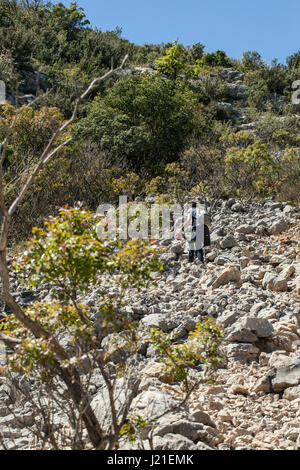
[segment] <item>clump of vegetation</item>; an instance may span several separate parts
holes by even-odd
[[[186,140],[196,128],[196,98],[190,90],[179,82],[174,86],[172,82],[155,75],[148,74],[144,75],[136,75],[119,81],[104,95],[96,97],[94,101],[90,104],[86,118],[81,120],[76,127],[76,136],[84,138],[91,137],[101,151],[105,152],[111,162],[120,161],[134,171],[143,167],[148,173],[159,172],[165,163],[174,161],[183,147]]]
[[[156,329],[152,329],[149,334],[149,339],[159,354],[158,359],[164,363],[164,367],[162,371],[162,378],[169,382],[178,382],[182,383],[186,390],[189,390],[189,382],[188,377],[191,369],[201,365],[203,369],[203,377],[208,381],[212,379],[213,374],[223,361],[223,357],[220,353],[220,347],[224,339],[224,334],[222,328],[215,324],[214,319],[209,319],[197,324],[195,331],[190,334],[188,341],[182,344],[178,344],[172,340],[171,336],[164,333]]]
[[[177,43],[136,45],[123,38],[121,28],[105,32],[91,26],[83,9],[72,1],[69,6],[38,0],[0,0],[0,81],[4,79],[10,103],[0,104],[0,205],[1,210],[0,253],[2,285],[1,299],[12,313],[0,325],[13,349],[6,371],[20,374],[39,386],[39,394],[25,396],[36,413],[35,429],[42,448],[117,449],[120,436],[127,436],[132,443],[137,438],[138,431],[153,424],[128,412],[139,385],[135,356],[144,340],[130,314],[124,312],[124,295],[129,289],[142,290],[149,286],[155,273],[162,268],[155,249],[148,243],[133,239],[125,244],[113,239],[102,240],[97,229],[99,218],[92,214],[102,202],[115,203],[120,195],[127,195],[130,222],[138,215],[130,210],[136,197],[152,194],[156,203],[171,205],[191,193],[206,202],[230,197],[253,198],[272,197],[299,203],[300,160],[299,147],[299,106],[291,103],[292,82],[299,79],[300,51],[287,58],[286,66],[275,60],[268,66],[257,51],[246,51],[241,61],[229,59],[225,51],[205,52],[205,46],[199,42],[190,47]],[[186,394],[190,392],[189,370],[195,367],[202,368],[206,379],[210,379],[221,360],[219,348],[223,340],[223,332],[211,319],[199,324],[186,343],[178,344],[169,336],[157,330],[149,331],[148,340],[157,350],[163,365],[163,380],[183,383]],[[50,216],[43,229],[35,228],[20,261],[13,266],[24,285],[33,290],[44,286],[49,292],[47,302],[33,302],[23,309],[16,301],[10,290],[7,248],[26,238],[33,228]],[[99,372],[107,394],[112,420],[108,429],[102,425],[91,406],[90,386],[94,371]],[[67,432],[52,420],[58,406],[67,421]],[[85,299],[91,287],[100,293],[95,310]],[[128,392],[125,403],[118,405],[116,383]],[[34,102],[21,106],[27,99],[22,93],[34,93]],[[224,79],[227,75],[239,77],[234,85]],[[134,65],[146,65],[148,70],[138,69]],[[251,122],[246,132],[240,125]],[[57,207],[64,207],[56,218]]]
[[[231,189],[239,196],[252,197],[257,194],[263,197],[273,195],[276,190],[276,183],[278,179],[280,168],[277,164],[273,156],[268,153],[267,146],[259,140],[245,149],[240,149],[234,148],[228,149],[225,160],[225,177]]]
[[[12,315],[8,317],[3,330],[19,342],[19,348],[9,357],[8,366],[9,371],[23,373],[32,379],[41,381],[46,393],[50,396],[58,390],[56,398],[60,407],[66,406],[65,412],[70,420],[74,419],[75,423],[69,422],[73,432],[70,440],[74,439],[73,448],[84,448],[82,425],[89,435],[87,441],[95,448],[114,448],[119,438],[121,429],[127,420],[127,412],[122,419],[115,415],[113,421],[113,427],[106,436],[92,409],[88,397],[89,380],[95,369],[100,369],[110,395],[110,406],[115,406],[114,387],[114,380],[110,378],[107,367],[110,360],[110,348],[100,347],[103,338],[114,332],[120,332],[127,337],[128,355],[136,353],[137,339],[134,323],[120,312],[125,292],[128,288],[139,289],[147,287],[151,281],[151,274],[161,268],[155,252],[147,242],[131,241],[123,245],[117,241],[103,240],[98,236],[97,226],[99,219],[92,214],[81,209],[61,209],[59,217],[47,221],[44,229],[34,229],[33,234],[20,261],[14,264],[14,268],[25,285],[32,289],[47,283],[50,293],[49,302],[34,302],[23,312],[28,321],[22,323]],[[93,315],[88,305],[80,299],[91,287],[101,283],[101,275],[109,275],[110,283],[117,286],[120,295],[105,295],[99,298],[98,319],[101,323],[101,331],[97,333],[95,327],[97,318]],[[80,426],[81,431],[77,435],[76,426]],[[70,412],[75,406],[74,415]],[[63,397],[58,393],[63,390]],[[39,430],[44,426],[41,422]],[[55,438],[52,433],[50,440]],[[110,437],[111,431],[115,437]],[[123,375],[127,373],[123,368]]]
[[[47,396],[53,396],[69,422],[70,432],[68,438],[64,436],[65,441],[75,449],[83,448],[112,449],[116,447],[121,435],[127,435],[134,440],[133,426],[138,428],[150,424],[128,416],[133,394],[119,411],[114,389],[116,378],[130,380],[132,390],[137,390],[139,380],[136,375],[133,358],[137,353],[140,344],[144,339],[133,320],[121,312],[124,305],[124,294],[129,289],[145,289],[152,283],[151,274],[162,268],[155,252],[148,242],[133,240],[123,244],[116,240],[99,238],[97,227],[100,218],[81,209],[60,209],[59,216],[46,222],[44,228],[35,229],[20,260],[14,263],[14,269],[25,286],[34,289],[47,284],[49,291],[49,300],[45,302],[33,302],[23,311],[27,322],[21,322],[13,315],[8,315],[3,331],[20,344],[9,357],[7,371],[20,373],[34,382],[40,382],[40,388],[45,394],[32,401],[42,415],[47,414],[40,405]],[[189,393],[189,369],[201,364],[205,370],[204,378],[208,379],[221,361],[219,350],[223,337],[222,330],[209,320],[198,326],[186,345],[175,345],[165,334],[152,330],[148,340],[158,349],[161,360],[165,361],[167,374],[183,384]],[[113,423],[106,431],[91,407],[89,399],[89,383],[95,369],[100,371],[108,393]],[[115,289],[113,294],[106,293],[99,296],[97,314],[82,299],[92,287],[100,286],[104,278]],[[37,434],[44,437],[44,444],[57,445],[61,430],[53,427],[46,436],[42,429],[47,423],[40,418],[35,424]],[[120,352],[122,358],[113,363],[116,352]]]
[[[288,193],[297,201],[297,171],[292,179],[287,163],[279,162],[287,147],[296,150],[299,146],[299,121],[294,114],[298,110],[291,104],[292,84],[298,77],[298,52],[289,57],[286,66],[275,61],[268,66],[257,51],[246,51],[241,61],[232,61],[223,50],[207,54],[202,43],[185,47],[177,42],[165,44],[137,46],[122,38],[120,28],[105,33],[91,27],[83,9],[73,3],[68,7],[58,3],[0,1],[1,22],[0,45],[0,72],[7,82],[11,94],[18,83],[22,88],[25,74],[46,72],[48,89],[45,95],[39,88],[40,98],[35,105],[23,108],[19,114],[7,147],[4,168],[5,189],[8,199],[13,200],[19,186],[33,168],[38,154],[46,144],[53,130],[71,116],[75,101],[93,77],[109,70],[112,58],[117,65],[127,52],[130,64],[152,64],[148,73],[123,72],[98,85],[92,92],[92,101],[88,107],[80,105],[77,123],[68,130],[74,141],[61,149],[58,158],[41,170],[18,211],[18,220],[13,221],[14,237],[19,240],[27,236],[32,227],[64,204],[72,206],[80,200],[87,209],[95,210],[101,202],[115,203],[119,195],[126,190],[129,200],[148,193],[168,194],[180,200],[188,191],[193,190],[213,199],[217,193],[224,197],[238,194],[236,189],[225,183],[225,160],[229,148],[248,149],[258,138],[267,146],[266,153],[276,156],[276,164],[281,165],[281,186],[278,182],[273,195],[279,198]],[[220,73],[220,69],[233,67],[244,73],[244,84],[249,86],[246,98],[234,102],[231,87]],[[238,111],[254,122],[254,132],[239,131],[238,125],[223,102],[238,106]],[[0,140],[4,136],[16,116],[12,105],[1,105]],[[243,161],[236,158],[234,165],[237,171],[243,173]],[[252,196],[263,197],[263,192],[252,184]],[[297,165],[297,158],[293,157],[289,167]]]

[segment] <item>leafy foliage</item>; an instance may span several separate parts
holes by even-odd
[[[276,163],[274,157],[269,154],[266,145],[259,140],[245,149],[240,149],[234,148],[228,149],[225,160],[225,175],[231,190],[240,196],[250,197],[256,194],[263,197],[273,194],[276,189],[276,184],[280,168]]]
[[[160,73],[164,74],[174,81],[178,78],[180,74],[189,75],[193,75],[193,71],[189,68],[188,63],[188,57],[186,49],[182,45],[177,43],[177,41],[174,41],[174,45],[167,50],[164,57],[160,58],[156,61],[156,68]]]
[[[45,223],[45,229],[34,229],[32,238],[28,243],[28,248],[24,253],[21,263],[16,268],[25,283],[32,287],[45,283],[53,285],[54,289],[53,295],[56,300],[62,302],[67,302],[71,299],[75,299],[79,294],[83,295],[91,286],[96,284],[99,274],[108,273],[112,276],[117,270],[121,277],[118,281],[122,288],[130,286],[140,288],[149,281],[151,272],[159,267],[157,263],[152,257],[147,264],[147,257],[155,252],[142,241],[129,241],[124,247],[117,241],[110,240],[110,243],[106,243],[97,235],[97,218],[91,213],[84,210],[61,208],[59,218],[53,218]]]
[[[264,67],[265,65],[260,54],[256,51],[246,51],[243,53],[242,64],[242,69],[247,72],[252,71],[258,70]]]
[[[123,246],[118,241],[98,239],[97,230],[98,218],[91,213],[80,209],[61,209],[59,218],[53,218],[46,223],[44,229],[35,229],[21,260],[14,264],[14,268],[24,283],[31,289],[46,283],[51,290],[52,302],[46,303],[37,302],[27,307],[26,314],[48,333],[42,338],[35,338],[30,331],[12,317],[8,317],[5,330],[22,341],[22,346],[11,359],[11,368],[30,374],[35,370],[43,380],[48,378],[49,367],[52,374],[55,361],[61,361],[49,336],[60,341],[61,334],[67,334],[72,344],[86,342],[93,344],[95,331],[89,307],[78,300],[80,296],[85,294],[92,285],[96,285],[100,275],[109,274],[112,283],[115,282],[121,290],[132,288],[140,289],[148,286],[151,281],[151,273],[160,269],[155,250],[146,242],[130,241]],[[131,330],[128,321],[117,313],[113,300],[108,297],[99,304],[103,323],[109,331]],[[71,356],[63,360],[62,367],[81,363],[81,356]]]
[[[221,50],[217,50],[216,52],[210,53],[206,53],[204,57],[204,62],[206,65],[213,66],[226,67],[230,67],[233,65],[232,62],[227,56],[225,52]]]
[[[290,69],[299,69],[300,67],[300,51],[298,51],[287,58],[287,64]]]
[[[176,84],[175,89],[171,82],[157,76],[148,74],[133,76],[119,81],[114,84],[113,88],[102,96],[97,97],[89,107],[87,118],[78,123],[75,135],[85,137],[90,136],[98,145],[100,150],[104,151],[111,156],[112,161],[126,162],[130,168],[134,170],[142,166],[151,171],[155,171],[165,163],[175,160],[185,141],[195,128],[196,99],[192,92],[180,84]]]
[[[270,154],[299,146],[299,127],[295,114],[299,114],[297,106],[291,104],[292,82],[298,79],[299,51],[287,58],[287,66],[274,61],[268,66],[257,51],[245,51],[241,61],[229,59],[224,51],[205,53],[205,46],[199,42],[185,47],[179,43],[135,45],[123,38],[119,27],[107,32],[91,27],[83,9],[74,2],[68,5],[37,0],[0,0],[0,79],[6,81],[8,94],[14,94],[17,78],[22,91],[28,72],[46,73],[47,95],[31,109],[23,109],[8,146],[5,167],[6,194],[13,198],[25,169],[33,166],[36,156],[47,143],[53,129],[71,115],[75,100],[94,76],[98,76],[110,68],[112,59],[117,65],[128,52],[131,64],[151,65],[151,74],[125,72],[96,89],[98,95],[88,109],[81,107],[78,122],[73,135],[81,141],[69,145],[59,153],[59,158],[40,173],[18,213],[18,219],[13,222],[14,237],[19,239],[28,235],[33,225],[40,222],[57,208],[68,203],[72,206],[78,201],[94,211],[100,202],[113,202],[126,189],[130,199],[144,195],[147,191],[163,194],[168,191],[180,198],[185,192],[192,189],[212,195],[217,187],[221,195],[228,195],[231,190],[224,183],[224,158],[229,147],[245,148],[254,143],[250,136],[244,136],[237,131],[233,117],[220,102],[232,103],[232,86],[224,80],[221,68],[233,67],[245,73],[244,83],[249,86],[247,103],[240,99],[234,110],[246,115],[248,122],[255,121],[255,137],[262,140]],[[14,109],[8,105],[1,108],[0,137],[4,135],[14,116]],[[193,156],[186,161],[188,168],[183,168],[182,154],[190,149]],[[176,162],[179,174],[166,171],[166,165]],[[288,180],[295,180],[282,173],[287,191]],[[295,198],[296,191],[291,187],[288,191]],[[33,93],[37,87],[30,78]],[[202,156],[200,160],[196,149],[200,148]],[[281,166],[289,172],[288,165]]]
[[[202,364],[204,368],[204,376],[207,380],[222,362],[222,357],[220,354],[219,349],[224,339],[222,328],[215,324],[214,319],[207,319],[207,320],[197,324],[196,329],[190,336],[188,341],[183,344],[177,344],[173,342],[170,336],[156,329],[152,329],[149,334],[149,339],[159,354],[158,358],[165,364],[163,372],[163,378],[168,381],[178,381],[183,383],[186,388],[188,388],[188,376],[190,369]]]
[[[49,288],[49,301],[31,303],[21,314],[21,318],[11,314],[7,317],[4,329],[12,337],[19,340],[19,346],[9,358],[6,371],[22,373],[39,384],[51,397],[56,394],[56,403],[63,407],[68,406],[67,417],[72,430],[73,447],[78,448],[87,448],[89,441],[93,448],[114,448],[126,423],[127,416],[131,401],[127,403],[121,418],[116,418],[115,407],[114,386],[107,369],[113,351],[110,344],[101,346],[102,340],[110,334],[120,334],[126,337],[127,354],[133,356],[136,352],[137,340],[135,323],[121,311],[125,289],[139,289],[147,287],[152,280],[150,275],[161,268],[154,249],[146,242],[132,240],[123,245],[116,240],[104,240],[98,236],[98,226],[99,218],[79,208],[75,209],[60,209],[60,217],[49,220],[43,229],[35,229],[22,258],[14,267],[24,283],[31,288],[44,284]],[[90,405],[89,390],[89,382],[95,368],[99,368],[109,394],[113,418],[111,428],[106,436]],[[91,308],[81,300],[87,290],[106,276],[111,285],[118,289],[118,295],[104,292],[99,298],[99,306],[96,317]],[[126,363],[119,368],[114,367],[115,373],[121,376],[128,377]],[[56,436],[51,432],[50,443],[56,445]],[[42,416],[45,420],[46,411],[42,410]],[[83,430],[87,431],[86,437],[82,437]],[[137,386],[140,381],[135,378]]]

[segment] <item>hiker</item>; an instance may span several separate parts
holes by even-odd
[[[197,207],[197,202],[192,202],[192,208],[189,214],[187,221],[182,229],[187,233],[185,237],[188,243],[189,261],[191,263],[193,263],[196,256],[199,261],[204,264],[204,247],[210,246],[210,233],[209,228],[211,225],[211,221],[209,216],[207,213],[199,211]]]

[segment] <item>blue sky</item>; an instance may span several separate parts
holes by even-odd
[[[286,57],[300,49],[299,33],[300,29],[300,0],[77,0],[78,5],[83,7],[91,23],[103,31],[115,29],[119,25],[123,31],[122,36],[137,44],[171,42],[176,39],[186,45],[192,45],[197,42],[205,44],[207,53],[220,49],[225,50],[230,57],[239,58],[245,50],[257,50],[268,63],[274,58],[278,58],[280,62],[285,62]],[[69,5],[70,1],[63,1],[64,5]]]

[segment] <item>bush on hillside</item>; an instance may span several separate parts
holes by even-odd
[[[113,87],[102,96],[98,96],[91,104],[88,109],[87,117],[81,120],[76,127],[75,136],[85,138],[90,136],[100,149],[109,155],[112,163],[116,161],[123,161],[133,171],[143,168],[150,173],[155,173],[164,167],[166,163],[176,160],[186,141],[196,128],[195,112],[196,108],[196,98],[192,92],[179,83],[175,84],[158,76],[147,75],[136,75],[116,82]]]

